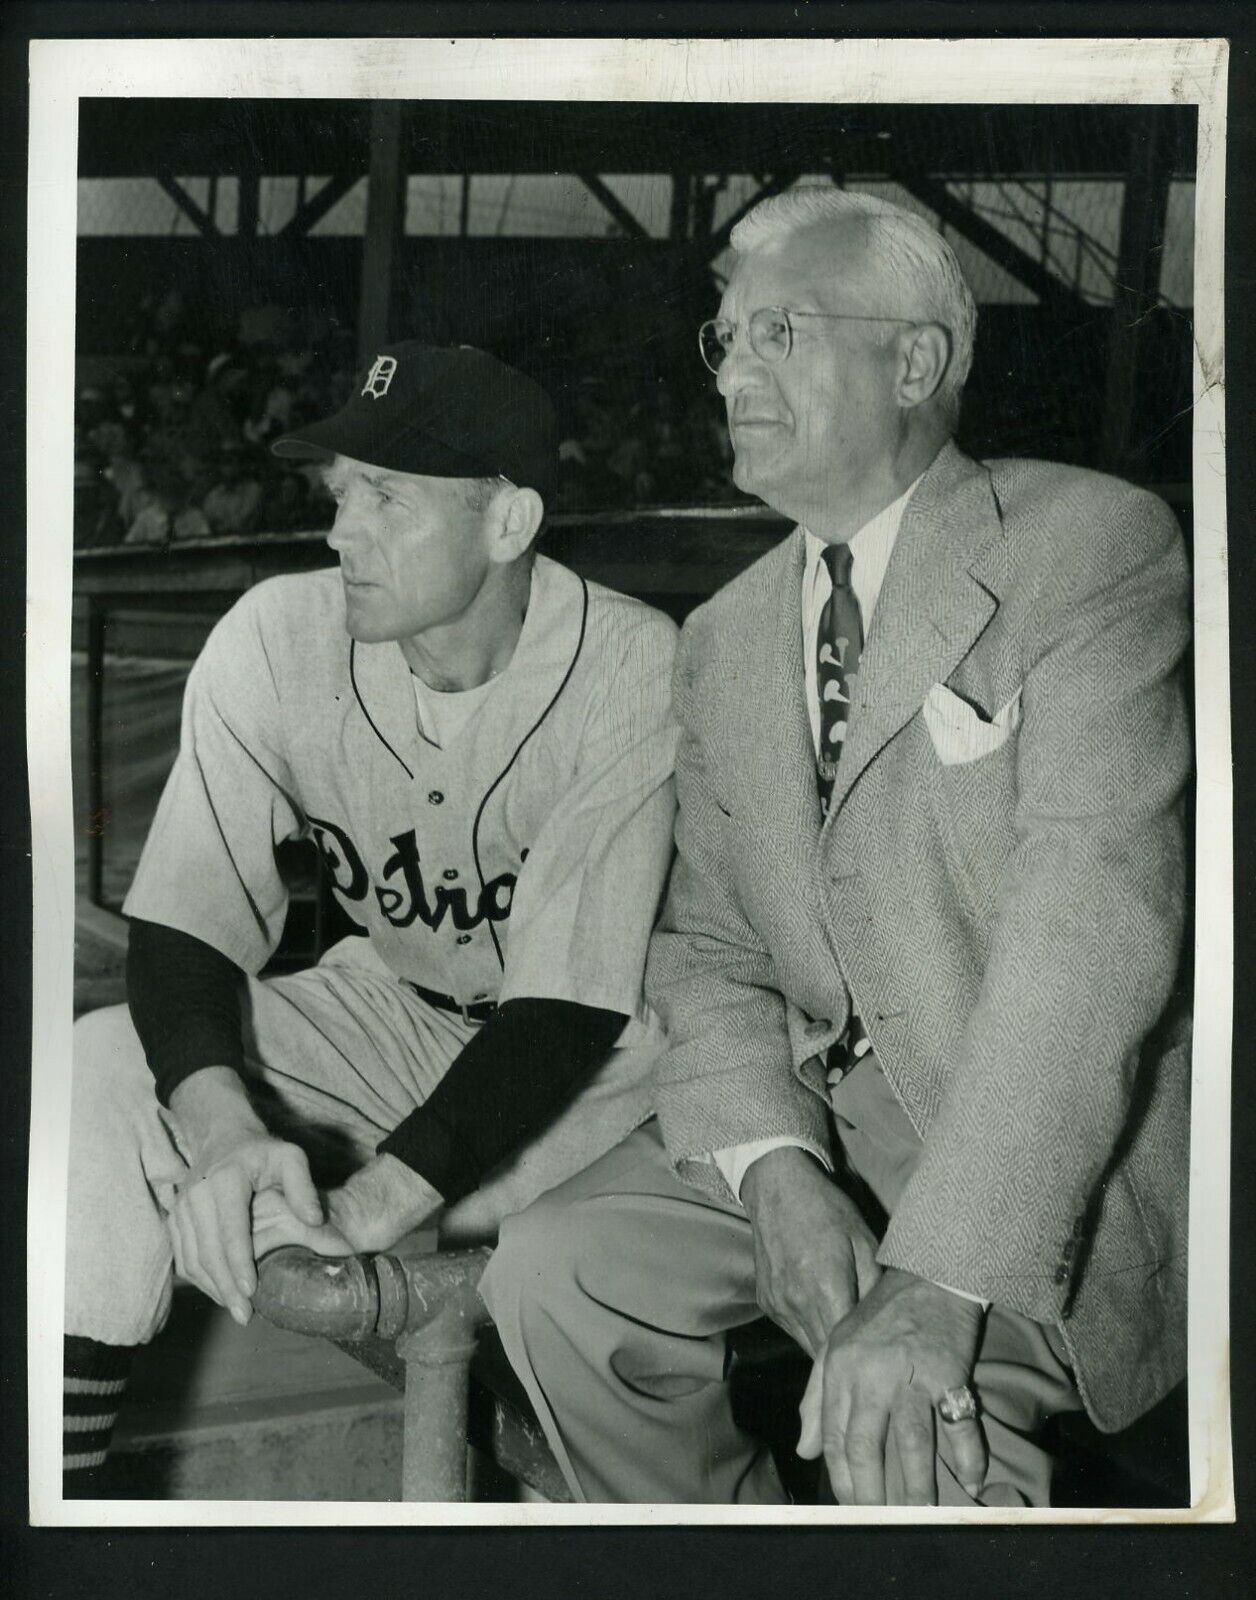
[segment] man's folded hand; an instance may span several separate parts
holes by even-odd
[[[752,1223],[758,1300],[763,1311],[796,1340],[813,1358],[823,1350],[830,1331],[876,1283],[881,1270],[875,1259],[876,1239],[853,1203],[814,1159],[799,1147],[789,1146],[771,1151],[747,1168],[740,1195]]]
[[[947,1427],[956,1473],[967,1494],[978,1498],[987,1472],[987,1448],[980,1422],[975,1417],[946,1423],[935,1421],[935,1408],[947,1391],[969,1385],[984,1317],[982,1305],[900,1269],[888,1269],[872,1292],[845,1322],[834,1328],[814,1369],[801,1405],[800,1455],[813,1459],[823,1452],[838,1503],[865,1505],[937,1503],[935,1427]],[[899,1470],[891,1475],[886,1466],[896,1457]]]

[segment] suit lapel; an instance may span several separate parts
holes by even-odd
[[[939,453],[907,505],[860,663],[855,712],[838,768],[829,816],[835,815],[870,762],[920,708],[932,684],[944,681],[970,650],[995,613],[1004,579],[1006,558],[1001,522],[987,473],[949,442]]]
[[[816,777],[814,746],[807,704],[802,650],[801,589],[806,549],[801,529],[796,529],[782,549],[782,557],[763,618],[764,636],[770,640],[771,675],[764,693],[752,701],[754,749],[767,752],[766,777],[767,804],[765,819],[774,836],[787,845],[799,870],[806,871],[813,861],[821,818]]]
[[[744,689],[732,708],[739,746],[747,752],[742,770],[744,803],[757,833],[771,853],[779,894],[778,904],[789,913],[796,930],[791,946],[797,966],[811,948],[821,923],[816,895],[816,866],[821,820],[814,751],[806,697],[802,652],[801,589],[805,557],[804,535],[797,528],[776,553],[754,611],[738,617],[738,637],[731,642],[734,660],[756,649],[754,640],[761,640],[762,660],[768,670],[740,674]],[[822,962],[828,957],[821,944],[814,949]],[[728,681],[735,682],[739,674],[731,671]]]

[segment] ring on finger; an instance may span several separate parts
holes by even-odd
[[[949,1425],[975,1420],[978,1414],[978,1404],[976,1395],[968,1385],[957,1385],[945,1390],[936,1403],[936,1409],[941,1420]]]

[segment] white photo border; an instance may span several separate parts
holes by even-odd
[[[1109,38],[1081,39],[361,39],[35,40],[31,42],[28,219],[28,557],[27,720],[33,868],[32,1063],[28,1242],[30,1516],[38,1526],[486,1525],[763,1525],[1227,1522],[1234,1519],[1229,1373],[1230,1061],[1233,996],[1233,857],[1225,452],[1224,261],[1227,42],[1221,39]],[[78,104],[85,97],[195,97],[634,102],[1193,105],[1198,111],[1194,278],[1193,451],[1197,806],[1195,998],[1191,1176],[1189,1358],[1191,1506],[1165,1511],[545,1505],[242,1501],[63,1501],[60,1488],[61,1353],[74,935],[74,822],[71,797],[70,676]]]

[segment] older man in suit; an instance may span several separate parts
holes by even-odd
[[[836,1498],[847,1503],[1047,1504],[1052,1462],[1036,1439],[1047,1416],[1083,1405],[1101,1429],[1119,1430],[1165,1394],[1184,1372],[1190,1020],[1176,988],[1186,891],[1182,801],[1191,761],[1179,666],[1188,640],[1186,559],[1173,517],[1153,496],[1099,474],[1034,461],[971,462],[951,441],[975,334],[976,308],[951,250],[925,221],[869,196],[806,189],[762,203],[732,235],[738,259],[702,350],[726,403],[739,484],[797,521],[793,535],[689,618],[677,662],[679,850],[649,965],[649,992],[670,1030],[656,1085],[657,1120],[507,1227],[484,1294],[576,1494],[588,1499],[773,1502],[784,1494],[771,1459],[735,1424],[727,1391],[727,1331],[766,1311],[813,1356],[799,1450],[825,1457]]]

